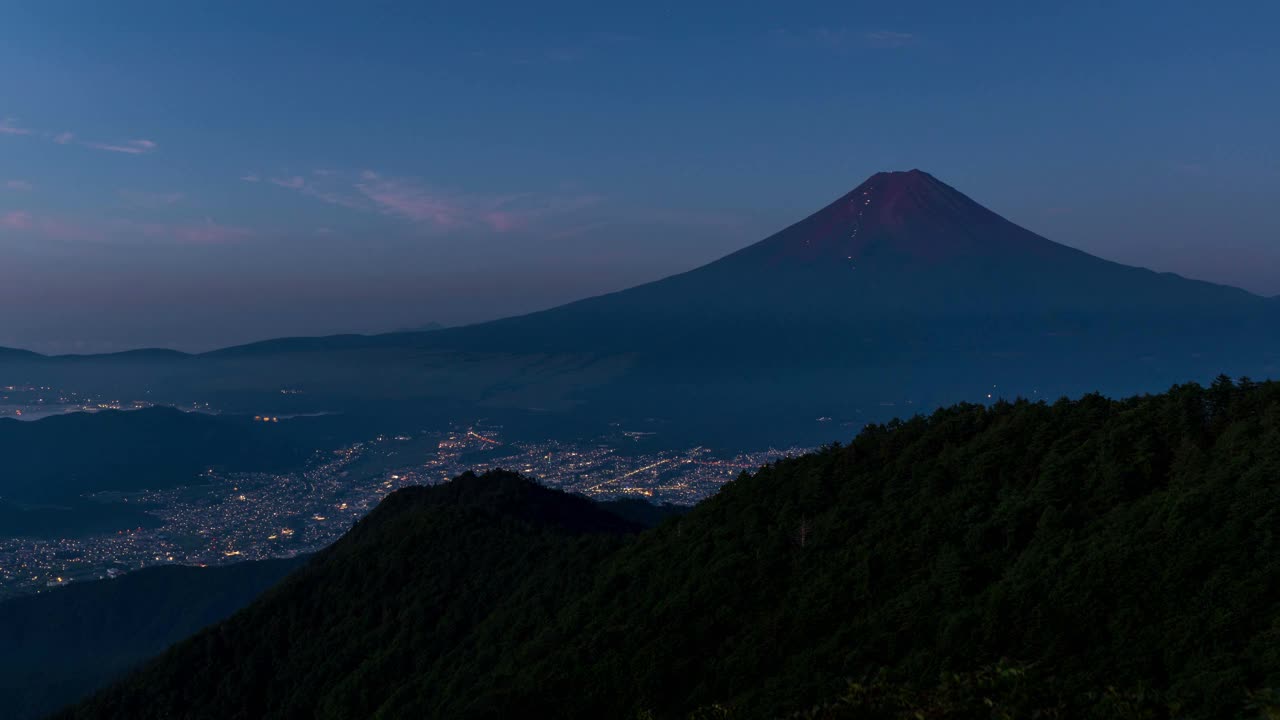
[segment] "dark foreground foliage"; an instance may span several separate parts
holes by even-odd
[[[7,720],[34,720],[121,677],[147,659],[202,628],[226,618],[302,564],[303,558],[246,562],[222,567],[162,566],[140,570],[114,579],[74,583],[48,592],[0,601],[0,718]]]
[[[1268,688],[1280,687],[1280,385],[1221,380],[1209,388],[1181,385],[1162,395],[1114,401],[1096,395],[1052,404],[1024,402],[953,406],[912,420],[869,427],[848,445],[781,462],[740,478],[691,512],[642,533],[589,504],[500,473],[395,494],[335,546],[232,619],[182,643],[135,675],[66,713],[65,717],[319,718],[690,717],[934,718],[1071,717],[1130,718],[1257,716],[1273,706]]]

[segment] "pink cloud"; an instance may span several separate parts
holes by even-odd
[[[0,228],[9,230],[36,234],[45,238],[61,240],[97,240],[102,238],[101,232],[77,223],[49,217],[36,217],[26,211],[12,211],[0,217]]]
[[[106,143],[84,142],[83,145],[90,148],[113,152],[132,154],[147,154],[152,152],[158,147],[156,143],[152,141],[144,139],[130,140],[119,143]]]
[[[356,188],[375,205],[380,212],[439,229],[485,229],[500,233],[520,231],[550,217],[570,214],[594,204],[599,200],[595,196],[582,194],[566,195],[552,195],[537,193],[523,193],[507,195],[477,195],[442,191],[412,180],[383,178],[367,171],[363,177],[371,176],[378,179],[356,184]]]
[[[22,211],[12,211],[0,216],[0,228],[12,230],[30,230],[33,226],[33,219],[29,212]]]
[[[19,232],[54,240],[102,242],[106,241],[127,242],[141,238],[187,245],[208,245],[235,242],[253,237],[257,233],[247,228],[219,224],[207,217],[203,223],[153,223],[119,219],[110,219],[90,224],[43,216],[35,216],[25,211],[12,211],[0,216],[0,230]]]
[[[519,228],[524,225],[522,219],[510,213],[501,211],[496,211],[485,214],[484,220],[491,228],[498,232],[508,232]]]
[[[115,221],[110,224],[116,233],[126,238],[136,236],[140,236],[155,240],[175,242],[188,245],[206,245],[223,244],[248,239],[256,234],[247,228],[219,224],[210,218],[206,218],[203,223],[141,223],[130,221]]]
[[[367,202],[361,197],[343,187],[336,180],[339,176],[338,171],[318,170],[312,173],[319,179],[309,182],[301,176],[294,175],[269,178],[267,181],[272,184],[292,190],[327,203],[353,209],[366,211],[370,209]],[[257,174],[251,174],[240,177],[243,181],[257,183],[262,181],[262,177]]]
[[[158,144],[154,141],[147,139],[131,139],[120,142],[101,142],[79,141],[78,144],[87,148],[134,155],[148,154],[158,149]],[[49,131],[34,131],[28,128],[19,126],[13,118],[0,119],[0,135],[32,135],[62,145],[66,145],[76,142],[76,135],[69,131],[56,133]]]
[[[378,206],[384,213],[401,217],[420,223],[428,223],[441,228],[451,228],[465,224],[467,210],[460,201],[437,191],[410,182],[380,179],[357,184],[356,188]]]
[[[438,188],[416,179],[387,177],[368,169],[356,172],[342,172],[329,170],[313,171],[309,180],[299,176],[274,177],[269,182],[330,204],[362,212],[373,212],[407,221],[425,229],[441,231],[484,231],[500,233],[520,232],[553,217],[571,214],[598,202],[595,196],[580,194],[521,193],[502,195],[471,194]]]
[[[19,191],[29,191],[33,189],[33,185],[29,182],[24,180],[13,179],[15,180],[9,180],[5,182],[5,187],[10,190]]]

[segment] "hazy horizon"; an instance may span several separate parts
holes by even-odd
[[[259,305],[250,296],[216,308],[212,318],[202,314],[198,304],[191,307],[139,309],[130,314],[139,324],[112,335],[101,335],[101,316],[96,311],[68,312],[62,324],[52,327],[35,327],[0,338],[0,346],[50,354],[92,354],[158,348],[197,353],[274,338],[347,334],[379,334],[417,328],[431,323],[460,326],[534,312],[584,298],[614,292],[689,270],[770,236],[774,231],[763,232],[758,238],[721,250],[692,266],[666,268],[656,261],[650,266],[602,266],[577,278],[576,288],[567,289],[556,282],[562,278],[554,271],[487,273],[481,268],[458,274],[443,273],[438,278],[405,276],[360,287],[352,299],[321,308],[307,297],[280,312],[266,303]],[[1106,256],[1086,248],[1068,245],[1105,259],[1207,282],[1238,287],[1263,297],[1280,296],[1280,278],[1269,291],[1266,284],[1250,287],[1204,273],[1186,272]],[[449,295],[464,295],[468,287],[507,291],[482,308],[449,300]],[[275,322],[271,329],[245,330],[236,325],[239,318],[260,318],[267,313]],[[416,290],[436,303],[422,306],[396,300],[397,296],[410,297],[419,283],[429,287]],[[194,322],[207,332],[201,339],[182,339],[182,330]],[[25,344],[19,341],[24,334],[32,339]]]
[[[434,321],[455,325],[526,312],[685,271],[761,239],[815,211],[877,171],[920,167],[1037,234],[1107,259],[1280,295],[1280,218],[1272,208],[1280,165],[1273,129],[1280,98],[1264,91],[1279,53],[1267,31],[1280,16],[1276,7],[1207,15],[1193,2],[1049,14],[1003,2],[977,24],[968,11],[935,2],[909,8],[824,3],[780,12],[714,4],[684,8],[678,25],[656,10],[573,6],[571,12],[545,13],[513,3],[500,12],[454,9],[442,25],[429,8],[408,5],[379,15],[278,3],[206,8],[127,2],[66,11],[40,6],[11,9],[0,32],[0,206],[0,345],[54,353],[108,351],[157,346],[196,351],[278,336],[382,331]]]

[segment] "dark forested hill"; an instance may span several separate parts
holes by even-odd
[[[164,489],[208,482],[202,476],[207,470],[276,472],[301,467],[330,434],[325,418],[294,420],[282,423],[260,423],[243,416],[210,415],[161,407],[138,410],[70,413],[31,421],[0,418],[0,537],[30,536],[56,539],[142,527],[156,527],[160,521],[140,505],[118,502],[98,502],[84,495],[105,491],[130,491]]]
[[[1075,401],[954,406],[902,422],[870,426],[851,442],[745,474],[693,511],[638,534],[588,504],[504,474],[460,478],[447,486],[395,493],[331,549],[234,618],[173,648],[137,674],[68,712],[63,717],[584,718],[777,717],[803,709],[820,718],[959,717],[1237,717],[1267,704],[1280,672],[1280,385],[1221,380],[1208,389],[1186,384],[1161,395],[1113,401],[1094,394]]]
[[[138,663],[205,626],[225,618],[302,564],[302,558],[248,562],[222,567],[203,568],[171,566],[146,569],[114,579],[83,583],[0,603],[0,716],[13,720],[37,719],[121,676]]]
[[[28,422],[0,418],[0,457],[4,457],[0,475],[0,498],[37,502],[63,501],[88,492],[163,488],[186,485],[207,469],[272,471],[299,465],[308,458],[308,446],[281,426],[252,422],[249,418],[219,416],[156,407],[139,410],[65,414]]]

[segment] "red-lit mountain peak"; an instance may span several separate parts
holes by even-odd
[[[935,217],[947,215],[957,216],[982,210],[975,202],[920,169],[900,172],[883,172],[875,174],[851,193],[856,201],[861,196],[866,210],[872,213],[862,212],[862,218],[865,223],[877,223],[890,226],[901,224],[913,217]]]
[[[772,263],[837,261],[854,261],[871,257],[933,263],[977,255],[1029,253],[1040,255],[1062,248],[1011,224],[923,170],[879,172],[836,201],[798,223],[744,251],[745,255]]]

